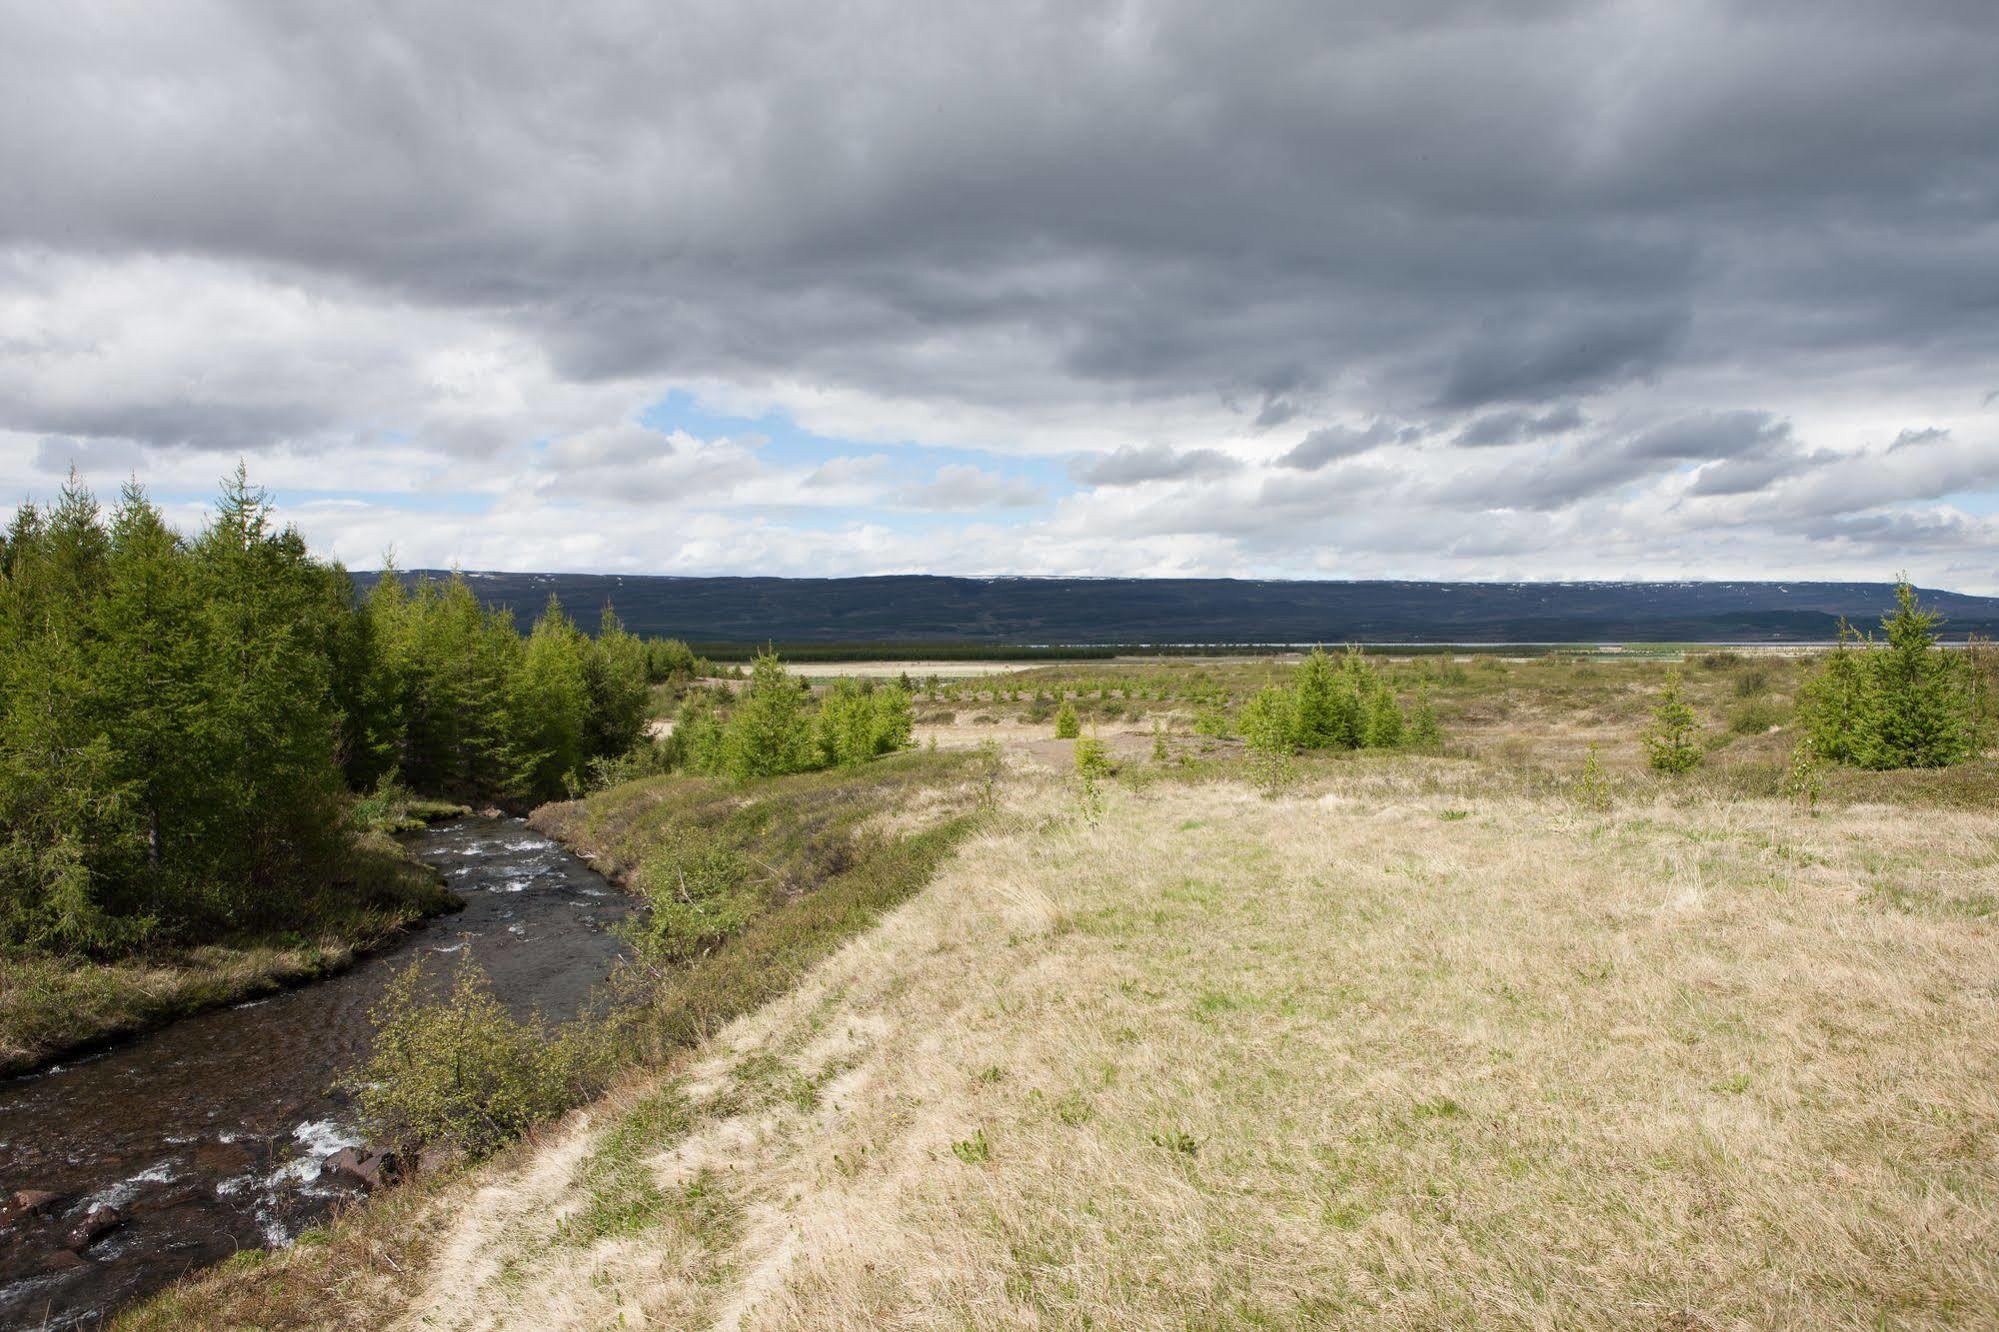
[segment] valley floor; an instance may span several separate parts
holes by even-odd
[[[992,812],[924,889],[772,1001],[481,1172],[388,1202],[383,1214],[422,1243],[378,1248],[372,1274],[311,1305],[325,1322],[423,1328],[970,1328],[1975,1326],[1999,1320],[1999,811],[1845,801],[1811,816],[1781,800],[1646,785],[1593,809],[1549,782],[1480,760],[1370,754],[1311,764],[1274,798],[1224,772],[1122,780],[1092,822],[1068,773],[1021,754],[1007,762]],[[907,827],[960,814],[980,794],[969,777],[959,789],[911,796],[891,819]],[[198,1298],[141,1314],[140,1326],[171,1326],[207,1307]],[[259,1279],[280,1284],[305,1254],[275,1257]]]

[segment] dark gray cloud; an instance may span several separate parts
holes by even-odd
[[[1536,440],[1570,432],[1584,426],[1586,419],[1578,405],[1567,403],[1538,414],[1527,410],[1511,409],[1489,413],[1470,422],[1456,436],[1456,443],[1469,447],[1501,446]]]
[[[1017,404],[1070,377],[1144,394],[1245,391],[1265,428],[1290,420],[1343,373],[1364,371],[1382,410],[1539,402],[1654,379],[1680,363],[1742,363],[1777,350],[1924,342],[1939,361],[1989,365],[1999,339],[1989,315],[1999,238],[1967,224],[1999,209],[1999,11],[1885,3],[1690,6],[1650,16],[1610,3],[1245,3],[1039,4],[827,7],[777,0],[662,11],[590,4],[556,22],[523,0],[370,9],[221,1],[164,9],[83,2],[9,10],[0,52],[10,111],[0,125],[0,192],[0,244],[211,255],[320,273],[400,299],[490,311],[540,338],[570,376],[794,373],[868,389]],[[1758,304],[1758,346],[1695,314]],[[912,351],[952,332],[988,369]],[[995,366],[985,337],[1005,334],[1015,358]]]
[[[1176,450],[1164,445],[1123,446],[1108,454],[1076,464],[1070,474],[1084,484],[1104,486],[1128,486],[1150,481],[1222,476],[1241,470],[1243,464],[1232,456],[1213,449]]]
[[[1315,470],[1337,460],[1355,456],[1394,441],[1410,441],[1421,433],[1385,420],[1376,420],[1364,428],[1345,425],[1328,426],[1312,431],[1277,460],[1279,466],[1299,470]]]

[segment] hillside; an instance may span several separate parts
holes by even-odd
[[[553,593],[587,625],[608,601],[633,631],[706,643],[1115,644],[1377,642],[1800,642],[1832,639],[1841,616],[1868,627],[1895,603],[1888,583],[1681,582],[1677,583],[1476,583],[1185,579],[977,578],[910,576],[814,579],[468,572],[481,599],[508,607],[526,624]],[[1923,597],[1948,617],[1952,635],[1999,633],[1999,599],[1924,589]],[[376,575],[360,574],[355,579],[365,589]]]

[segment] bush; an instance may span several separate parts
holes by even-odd
[[[494,995],[484,972],[468,960],[457,968],[447,997],[427,998],[421,961],[396,975],[371,1014],[377,1031],[372,1056],[352,1084],[372,1138],[406,1147],[435,1142],[458,1146],[473,1156],[488,1155],[537,1123],[562,1113],[590,1093],[601,1081],[604,1062],[593,1038],[580,1026],[551,1032],[540,1020],[516,1021]]]
[[[1778,708],[1764,697],[1752,696],[1729,715],[1728,728],[1733,734],[1746,736],[1765,733],[1782,722],[1781,714]]]
[[[1677,774],[1689,771],[1702,761],[1703,749],[1699,739],[1699,722],[1695,712],[1682,696],[1682,681],[1679,671],[1669,672],[1653,715],[1653,725],[1643,738],[1649,753],[1650,764],[1655,770]]]
[[[1081,732],[1079,717],[1071,703],[1065,698],[1055,716],[1055,737],[1059,739],[1074,739],[1079,737]]]
[[[635,964],[656,976],[711,949],[741,930],[762,908],[762,895],[753,882],[749,859],[717,840],[682,829],[673,829],[644,857],[633,880],[651,910],[620,925],[620,935],[633,947]]]
[[[896,684],[877,689],[851,680],[840,680],[823,697],[814,727],[819,756],[824,766],[852,766],[908,746],[914,725],[909,693]]]

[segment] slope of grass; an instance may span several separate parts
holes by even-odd
[[[1372,758],[1320,766],[1275,800],[1230,782],[1162,783],[1116,792],[1097,826],[1074,817],[1068,783],[1023,770],[1008,781],[1009,817],[970,838],[927,890],[773,1002],[716,1032],[685,1066],[603,1104],[539,1157],[565,1166],[456,1219],[406,1316],[420,1326],[1062,1327],[1519,1326],[1951,1326],[1999,1320],[1999,1077],[1992,884],[1999,871],[1999,816],[1873,803],[1811,819],[1780,802],[1650,793],[1595,812],[1462,760]]]

